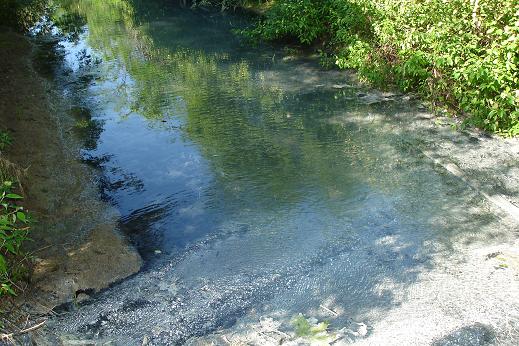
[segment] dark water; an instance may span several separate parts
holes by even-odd
[[[238,15],[183,9],[166,2],[73,0],[63,1],[53,19],[64,38],[60,44],[65,66],[55,77],[74,106],[70,113],[78,120],[74,131],[83,141],[82,159],[99,169],[101,194],[119,209],[121,216],[121,229],[136,244],[148,263],[146,271],[98,296],[95,301],[57,322],[55,330],[125,344],[140,343],[145,336],[157,344],[180,343],[222,328],[236,328],[239,321],[280,312],[285,320],[298,313],[319,315],[319,305],[326,304],[340,312],[335,329],[352,319],[373,325],[405,300],[406,288],[435,266],[434,258],[455,247],[453,238],[485,228],[495,220],[479,196],[464,184],[433,165],[420,151],[420,141],[407,135],[400,118],[417,111],[415,102],[396,95],[372,95],[345,72],[320,70],[317,61],[299,56],[291,50],[264,46],[252,47],[241,41],[231,30],[247,25],[247,19]],[[465,209],[466,204],[484,207],[472,211]]]

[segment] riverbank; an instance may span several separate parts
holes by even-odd
[[[12,329],[17,330],[17,316],[26,319],[28,313],[40,315],[50,314],[55,307],[65,303],[76,302],[87,299],[89,295],[139,271],[142,263],[140,256],[117,231],[118,215],[112,207],[99,199],[94,173],[80,163],[78,157],[79,149],[70,130],[74,121],[66,115],[67,105],[49,81],[43,79],[34,71],[33,56],[38,48],[25,37],[4,29],[0,34],[0,73],[2,80],[0,87],[0,120],[3,129],[9,131],[14,143],[5,153],[6,158],[23,169],[25,173],[22,183],[25,196],[24,205],[35,219],[30,236],[32,241],[26,243],[26,249],[34,259],[30,284],[26,290],[13,299],[5,299],[1,305],[2,321],[12,322]]]

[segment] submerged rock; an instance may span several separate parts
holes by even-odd
[[[493,329],[489,326],[485,325],[481,323],[475,323],[455,330],[449,334],[442,338],[435,341],[432,345],[435,346],[460,346],[465,345],[469,346],[484,345],[489,345],[494,343],[495,339],[495,334]]]
[[[355,88],[355,86],[348,84],[336,84],[332,85],[332,88],[335,89],[340,89]]]

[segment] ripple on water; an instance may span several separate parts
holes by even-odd
[[[314,61],[278,58],[285,53],[272,47],[250,48],[242,45],[229,31],[229,24],[241,21],[232,15],[208,14],[150,3],[146,11],[127,2],[114,3],[108,12],[105,5],[76,0],[77,7],[67,9],[86,16],[88,31],[64,47],[69,58],[85,45],[104,62],[94,67],[74,67],[70,79],[95,69],[98,78],[86,87],[75,90],[76,98],[100,127],[94,145],[85,148],[84,155],[99,164],[104,176],[103,191],[122,213],[121,229],[135,242],[149,263],[144,271],[97,296],[95,300],[49,322],[53,330],[92,339],[111,340],[119,344],[136,344],[145,339],[156,344],[185,343],[219,330],[238,334],[266,316],[275,318],[285,333],[293,333],[290,320],[299,313],[331,320],[330,329],[337,331],[357,323],[355,342],[406,340],[409,344],[431,342],[456,326],[462,329],[438,341],[447,344],[456,338],[485,338],[488,333],[482,329],[465,333],[461,325],[475,322],[469,313],[461,316],[451,312],[470,301],[454,283],[467,283],[476,272],[460,242],[472,238],[475,244],[508,234],[509,224],[500,222],[482,198],[458,179],[435,167],[420,151],[421,141],[407,132],[402,119],[415,113],[415,106],[399,95],[372,92],[359,86],[351,75],[336,71],[321,71]],[[433,295],[454,295],[447,310]],[[413,330],[405,330],[405,316],[412,316]],[[483,282],[484,289],[497,294],[490,281]],[[487,316],[496,316],[503,303],[496,300],[496,309]],[[477,285],[467,285],[467,291],[479,293]],[[463,274],[450,275],[461,267]]]

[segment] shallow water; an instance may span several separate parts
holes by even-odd
[[[290,321],[296,314],[331,320],[331,329],[338,330],[354,321],[368,325],[368,334],[351,335],[351,342],[378,344],[377,327],[392,318],[403,323],[412,315],[397,311],[410,301],[416,303],[413,314],[428,314],[415,308],[429,303],[412,298],[424,278],[454,263],[466,261],[467,254],[461,247],[483,241],[489,243],[510,237],[509,225],[502,224],[481,196],[459,180],[436,166],[420,152],[421,141],[402,130],[402,116],[418,112],[418,103],[400,95],[373,93],[359,85],[349,73],[321,70],[316,60],[274,47],[251,47],[239,40],[230,29],[246,26],[246,19],[237,15],[188,10],[157,1],[147,2],[77,0],[64,2],[55,32],[64,35],[59,48],[64,64],[52,73],[74,106],[70,112],[78,121],[73,131],[83,142],[82,159],[99,169],[101,194],[121,212],[120,228],[136,245],[147,262],[146,270],[95,297],[91,302],[50,322],[57,335],[74,334],[73,338],[111,340],[120,344],[140,344],[143,338],[157,344],[184,343],[220,330],[237,331],[251,329],[254,322],[267,316],[286,322],[283,327],[289,334]],[[430,307],[430,315],[446,324],[426,322],[398,338],[406,345],[444,337],[453,329],[469,326],[459,337],[469,344],[494,338],[492,328],[475,322],[488,323],[469,311],[464,314],[455,309],[467,305],[458,296],[490,295],[478,283],[460,280],[469,288],[457,284],[448,306]],[[446,295],[447,282],[433,287]]]

